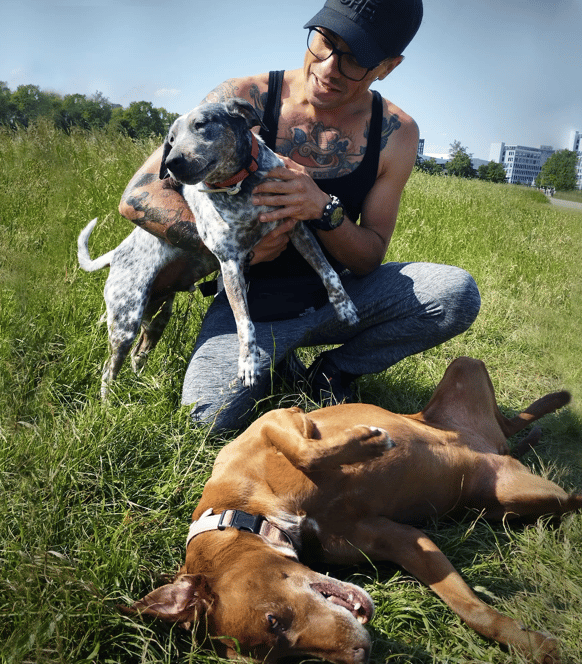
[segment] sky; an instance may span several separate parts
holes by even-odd
[[[212,1],[188,0],[0,0],[0,79],[12,90],[29,83],[63,95],[77,93],[90,96],[99,91],[112,102],[126,107],[133,101],[147,101],[181,115],[197,105],[209,91],[228,78],[260,73],[273,69],[294,69],[302,66],[307,31],[302,27],[320,8],[324,0],[216,0]],[[371,86],[417,120],[427,154],[446,155],[451,143],[457,140],[476,158],[488,160],[491,143],[500,142],[535,147],[548,144],[559,150],[567,147],[572,130],[582,131],[582,0],[424,0],[424,19],[418,34],[404,52],[405,60],[388,78]]]

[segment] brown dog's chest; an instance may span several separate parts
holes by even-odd
[[[339,532],[359,520],[372,516],[382,516],[404,523],[417,522],[449,511],[463,500],[463,492],[468,483],[470,468],[475,454],[464,449],[428,443],[426,438],[419,440],[414,423],[404,436],[401,427],[394,427],[389,432],[397,445],[379,458],[367,462],[342,466],[308,475],[292,465],[282,453],[254,437],[235,441],[224,448],[217,458],[212,476],[206,486],[200,503],[195,513],[195,518],[206,509],[238,509],[275,517],[284,514],[294,517],[301,517],[310,537],[313,532]]]

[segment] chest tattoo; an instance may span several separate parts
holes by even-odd
[[[314,178],[335,178],[350,173],[358,166],[364,153],[367,140],[368,126],[364,133],[365,142],[359,146],[352,138],[333,127],[326,127],[322,122],[316,122],[309,129],[304,126],[290,126],[283,137],[279,136],[277,142],[277,151],[309,169]]]
[[[361,162],[365,153],[369,135],[369,123],[366,124],[363,134],[363,141],[357,141],[351,136],[334,127],[326,127],[322,122],[316,122],[310,128],[303,125],[290,125],[283,135],[279,135],[277,139],[277,151],[308,168],[315,179],[322,178],[337,178],[348,174],[355,170]],[[384,149],[388,142],[390,135],[400,128],[401,124],[398,115],[393,114],[388,117],[383,117],[380,139],[380,149]]]

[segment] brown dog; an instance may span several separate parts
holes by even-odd
[[[210,638],[219,653],[271,660],[293,654],[316,656],[335,662],[358,664],[368,661],[370,638],[363,626],[373,615],[372,601],[362,589],[314,572],[298,560],[317,559],[334,563],[350,563],[368,559],[394,561],[434,590],[469,626],[485,636],[511,646],[543,664],[560,662],[556,640],[549,634],[528,629],[479,600],[432,541],[423,532],[410,525],[436,515],[452,514],[466,507],[484,510],[487,518],[533,518],[548,514],[558,515],[582,508],[582,495],[568,495],[554,483],[533,474],[510,454],[506,439],[539,418],[569,402],[568,392],[547,395],[510,420],[501,414],[496,404],[492,383],[482,362],[462,357],[451,364],[426,409],[415,415],[397,415],[372,405],[350,404],[321,409],[307,415],[297,408],[275,410],[259,418],[242,435],[221,450],[194,516],[188,539],[185,564],[173,582],[155,590],[128,609],[201,630],[199,634]]]

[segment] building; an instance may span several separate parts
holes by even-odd
[[[424,149],[425,139],[421,138],[420,138],[418,143],[417,154],[419,155],[423,155],[424,153]]]
[[[517,184],[532,185],[546,160],[555,152],[552,146],[542,146],[539,148],[534,148],[516,145],[507,145],[504,143],[493,143],[491,146],[489,160],[502,164],[506,172],[506,179],[509,184]]]
[[[569,144],[568,149],[577,153],[578,157],[576,168],[576,185],[578,189],[582,189],[582,133],[577,131],[572,131]]]

